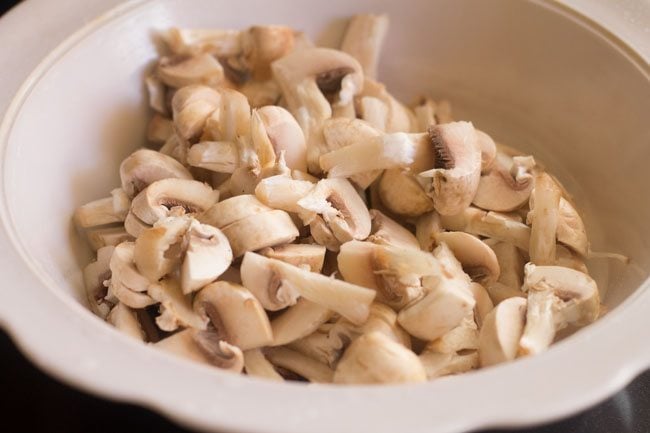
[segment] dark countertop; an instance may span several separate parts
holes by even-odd
[[[6,333],[0,331],[0,411],[3,427],[2,432],[56,432],[79,433],[129,431],[143,432],[154,431],[160,433],[185,431],[164,418],[148,410],[135,406],[110,402],[75,390],[49,377],[33,367],[16,348]],[[525,433],[650,433],[650,372],[646,372],[623,390],[607,401],[585,412],[563,421],[532,429],[512,431]],[[19,1],[0,1],[0,16]],[[498,433],[494,430],[485,433]]]

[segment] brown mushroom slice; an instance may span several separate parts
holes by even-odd
[[[589,243],[587,237],[586,230],[582,219],[576,210],[566,198],[560,198],[559,207],[559,214],[557,228],[557,240],[571,249],[584,257],[588,256],[589,250]]]
[[[271,65],[274,77],[280,86],[289,110],[298,121],[305,135],[307,146],[307,156],[309,171],[313,173],[320,173],[319,160],[320,154],[325,150],[322,135],[322,122],[332,116],[332,108],[328,99],[332,99],[336,105],[345,105],[350,103],[354,95],[361,90],[363,83],[363,77],[361,67],[355,59],[347,54],[336,50],[324,48],[307,48],[294,52],[278,60]]]
[[[477,351],[473,350],[469,351],[464,351],[460,353],[448,353],[424,352],[418,356],[425,370],[428,380],[432,380],[439,377],[467,372],[479,366],[479,356]]]
[[[98,227],[87,229],[85,233],[88,242],[93,250],[97,251],[104,247],[110,246],[114,246],[126,241],[132,241],[133,237],[127,232],[123,226],[118,226],[116,227]]]
[[[346,179],[321,179],[310,192],[296,204],[306,213],[311,213],[311,217],[307,218],[306,224],[317,215],[321,215],[323,220],[336,238],[341,243],[354,239],[366,239],[370,233],[371,227],[370,216],[367,207],[352,185]]]
[[[480,328],[483,324],[487,315],[494,308],[494,304],[492,300],[488,291],[480,284],[476,283],[472,283],[470,286],[470,289],[474,297],[476,304],[474,310],[474,316],[476,323]]]
[[[200,85],[191,85],[179,89],[174,95],[172,101],[172,108],[174,125],[176,133],[181,140],[197,140],[201,135],[209,117],[221,105],[221,93],[209,87]]]
[[[273,366],[266,358],[262,350],[260,349],[253,349],[243,352],[244,360],[244,369],[247,375],[276,381],[284,381],[283,377],[275,370]]]
[[[475,236],[464,232],[452,232],[442,232],[437,235],[437,242],[444,242],[450,248],[454,255],[460,262],[464,270],[473,280],[485,286],[497,281],[500,273],[499,263],[493,250],[487,245]]]
[[[481,176],[478,188],[474,197],[472,204],[483,209],[502,212],[508,212],[519,208],[528,202],[529,198],[534,186],[534,177],[526,170],[517,171],[513,174],[511,169],[516,167],[511,157],[502,154],[498,154],[493,167],[485,174]]]
[[[152,183],[133,199],[131,210],[142,222],[152,224],[171,215],[171,211],[175,208],[180,208],[184,213],[192,215],[201,213],[213,206],[218,201],[218,191],[214,191],[210,186],[194,180],[178,179],[162,179]]]
[[[241,270],[244,285],[255,294],[265,308],[271,310],[276,310],[295,303],[298,295],[340,314],[356,324],[362,323],[367,319],[369,312],[369,307],[376,295],[376,291],[305,270],[278,260],[264,257],[255,253],[247,252],[243,260]],[[278,300],[278,293],[279,289],[287,297],[283,300]]]
[[[415,224],[416,232],[415,236],[421,249],[425,251],[431,251],[435,248],[437,235],[443,231],[440,215],[434,211],[433,212],[429,212],[422,215],[417,219]]]
[[[257,153],[262,167],[272,166],[276,163],[276,159],[283,153],[287,168],[303,171],[307,171],[307,153],[304,133],[295,119],[288,111],[281,107],[270,105],[253,110],[251,121],[251,136],[253,146]]]
[[[134,258],[135,263],[140,273],[150,280],[150,282],[155,283],[170,272],[181,263],[182,247],[185,235],[191,223],[190,218],[180,217],[170,217],[159,221],[152,227],[143,231],[135,241]]]
[[[172,120],[164,117],[157,113],[152,116],[149,122],[147,128],[147,138],[150,142],[155,143],[161,144],[166,142],[174,133],[173,124]]]
[[[338,364],[333,377],[334,383],[345,384],[372,384],[411,383],[424,382],[426,378],[426,373],[418,357],[410,350],[379,332],[370,332],[359,337],[348,347]]]
[[[600,307],[600,299],[598,289],[593,279],[584,273],[568,268],[557,266],[537,266],[530,263],[526,265],[523,290],[528,292],[528,309],[526,315],[526,325],[519,344],[519,353],[523,355],[537,354],[547,349],[553,341],[556,331],[560,330],[571,324],[578,326],[583,326],[593,322],[598,318]]]
[[[266,349],[266,358],[274,365],[283,368],[297,374],[314,383],[331,383],[333,378],[334,373],[327,365],[317,361],[298,352],[284,347],[273,347]]]
[[[125,192],[120,187],[111,191],[111,197],[96,200],[83,205],[76,209],[73,218],[76,226],[80,228],[87,228],[116,223],[120,223],[124,221],[129,210],[131,201]]]
[[[145,293],[149,287],[150,283],[148,279],[139,273],[134,262],[134,254],[135,246],[133,242],[123,242],[115,247],[110,260],[111,281],[110,283],[109,292],[120,301],[132,308],[144,308],[155,303],[154,299]]]
[[[428,131],[430,141],[436,156],[433,169],[419,173],[419,176],[426,185],[425,190],[432,197],[435,209],[442,215],[453,215],[457,214],[470,205],[476,193],[480,179],[481,165],[481,152],[477,142],[477,137],[471,122],[454,122],[448,124],[432,126]]]
[[[369,212],[371,219],[371,234],[366,240],[381,245],[391,245],[399,247],[420,249],[420,246],[415,236],[407,229],[397,222],[387,216],[378,210],[370,208]]]
[[[312,272],[320,273],[322,271],[325,258],[326,248],[320,245],[310,244],[289,244],[266,248],[259,253],[267,257],[283,261],[292,265],[309,269]]]
[[[240,161],[238,146],[236,143],[224,141],[203,141],[190,147],[187,156],[187,162],[190,166],[197,167],[220,173],[233,173],[239,165]]]
[[[534,203],[528,218],[531,225],[531,230],[529,254],[532,263],[539,265],[554,265],[556,258],[556,238],[559,216],[559,204],[561,196],[561,191],[549,175],[544,173],[537,175],[535,181],[535,187],[532,193],[531,203]]]
[[[216,203],[200,215],[198,216],[198,220],[203,223],[212,225],[220,229],[251,215],[267,212],[273,209],[265,205],[261,202],[253,195],[248,194],[232,197]]]
[[[514,360],[517,355],[519,341],[522,335],[526,318],[526,314],[527,302],[525,298],[514,297],[503,301],[496,306],[486,317],[480,332],[479,339],[479,354],[481,367],[484,367]]]
[[[142,149],[135,152],[123,161],[120,167],[120,175],[123,189],[129,197],[133,197],[137,195],[149,185],[160,180],[171,178],[176,178],[184,180],[192,180],[192,175],[184,166],[174,159],[161,153],[146,149]]]
[[[481,167],[482,173],[492,169],[494,163],[497,156],[497,151],[496,144],[492,138],[486,133],[480,130],[476,129],[476,132],[478,144],[481,151]],[[479,187],[480,190],[480,184]]]
[[[389,20],[388,16],[384,14],[380,15],[360,14],[353,17],[348,25],[344,38],[341,45],[341,50],[351,55],[358,60],[363,69],[365,75],[371,78],[376,78],[380,52],[389,26]]]
[[[299,299],[296,304],[290,307],[279,316],[271,321],[271,325],[274,339],[271,345],[276,346],[284,345],[312,334],[320,326],[332,317],[333,313],[328,309],[320,305],[304,299]]]
[[[272,330],[267,315],[258,300],[245,287],[224,281],[218,281],[204,287],[196,296],[194,300],[194,309],[205,321],[210,320],[221,339],[240,348],[244,351],[269,345],[273,340]]]
[[[303,210],[297,205],[298,201],[307,195],[314,187],[314,183],[304,180],[297,180],[287,176],[281,175],[277,175],[262,179],[255,188],[255,195],[261,202],[270,207],[276,209],[280,209],[289,212],[299,213]]]
[[[83,276],[86,293],[86,298],[91,309],[95,314],[104,319],[109,313],[111,306],[105,299],[107,293],[109,280],[111,279],[110,261],[115,248],[112,246],[105,246],[97,250],[97,255],[96,260],[87,265],[83,271]]]
[[[122,333],[143,342],[145,341],[145,335],[137,316],[136,312],[121,302],[114,306],[106,318],[107,322],[112,325]]]
[[[187,57],[162,57],[159,62],[156,70],[158,78],[165,84],[173,88],[180,88],[191,85],[203,85],[215,87],[224,82],[224,69],[215,57],[207,53],[204,53],[193,56]]]
[[[166,35],[164,39],[171,52],[177,55],[195,55],[201,53],[207,53],[222,57],[234,55],[242,51],[241,42],[241,31],[235,30],[205,29],[189,29],[171,28]]]
[[[182,292],[179,282],[171,278],[167,278],[149,286],[148,293],[153,299],[160,303],[160,314],[156,319],[156,323],[161,330],[170,332],[174,331],[180,327],[189,327],[201,330],[206,329],[207,319],[195,313],[192,307],[191,299]]]
[[[194,220],[189,227],[185,240],[187,245],[181,268],[181,285],[183,293],[187,294],[197,290],[214,281],[228,269],[233,259],[233,253],[227,238],[220,230],[209,225],[201,224]]]
[[[292,242],[298,237],[299,233],[289,214],[281,210],[274,210],[263,213],[251,215],[230,224],[222,228],[223,234],[228,238],[234,257],[239,257],[249,251],[254,251],[273,246]]]

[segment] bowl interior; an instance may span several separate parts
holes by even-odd
[[[72,227],[71,214],[78,205],[107,196],[110,189],[119,185],[118,166],[122,159],[144,143],[144,130],[148,114],[142,81],[147,69],[156,56],[157,33],[171,26],[189,27],[242,28],[254,24],[286,24],[305,31],[319,43],[336,47],[348,16],[361,11],[390,13],[391,25],[380,67],[380,78],[394,94],[407,103],[423,93],[451,100],[455,118],[470,120],[501,142],[531,153],[564,183],[581,208],[594,250],[620,252],[632,258],[632,267],[598,258],[588,263],[610,308],[614,308],[636,290],[650,268],[650,203],[646,200],[650,174],[645,165],[650,158],[650,130],[647,126],[650,98],[647,68],[641,68],[629,52],[545,2],[497,0],[487,2],[439,0],[399,2],[366,0],[356,1],[334,0],[306,6],[297,1],[278,1],[262,7],[255,0],[226,1],[202,0],[165,0],[148,2],[98,28],[61,55],[32,86],[10,130],[4,162],[4,180],[11,225],[34,267],[49,281],[47,289],[85,304],[81,271],[91,255]]]

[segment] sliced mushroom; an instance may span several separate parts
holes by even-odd
[[[399,247],[420,249],[420,247],[417,239],[410,231],[378,210],[370,209],[369,212],[371,219],[371,234],[366,240],[381,245],[391,245]]]
[[[579,271],[583,273],[588,274],[588,269],[583,260],[579,255],[568,248],[562,245],[556,245],[556,260],[555,265],[560,266],[567,267]]]
[[[155,300],[160,303],[160,314],[156,319],[156,323],[161,330],[170,332],[174,331],[180,327],[189,327],[201,330],[206,329],[207,319],[195,313],[192,308],[191,299],[182,292],[179,282],[175,279],[167,278],[149,286],[148,293]]]
[[[173,125],[173,121],[158,114],[155,114],[149,122],[147,129],[147,138],[150,142],[155,143],[165,143],[174,133]]]
[[[151,225],[146,223],[141,220],[131,211],[129,211],[125,218],[124,224],[124,228],[128,235],[133,238],[137,238],[145,231],[152,227]]]
[[[251,122],[252,143],[258,156],[262,167],[266,167],[274,165],[281,154],[283,154],[287,166],[291,169],[307,171],[307,162],[305,138],[304,133],[295,119],[287,110],[277,106],[266,106],[253,111]]]
[[[214,281],[228,269],[233,259],[233,253],[227,238],[219,229],[205,224],[201,224],[193,220],[186,234],[186,241],[187,245],[181,268],[181,286],[184,294],[195,291]]]
[[[489,135],[482,131],[476,129],[477,138],[479,147],[481,151],[481,167],[482,173],[492,169],[493,165],[497,156],[497,150],[496,145],[494,141]],[[497,210],[496,208],[491,210]],[[480,190],[480,184],[479,187]]]
[[[134,262],[134,254],[135,246],[133,242],[124,242],[116,246],[111,257],[110,262],[111,278],[109,292],[123,303],[132,308],[144,308],[155,303],[154,299],[145,293],[149,287],[149,280],[139,273]]]
[[[279,367],[286,369],[303,377],[313,383],[331,383],[333,378],[334,372],[326,365],[304,355],[296,351],[282,347],[274,347],[266,350],[267,359],[273,364]]]
[[[114,306],[106,318],[107,322],[116,327],[119,331],[140,341],[145,341],[145,335],[139,322],[136,312],[121,302]]]
[[[202,168],[220,173],[232,173],[238,168],[240,161],[240,156],[237,144],[229,141],[204,141],[194,145],[189,148],[187,156],[187,163],[192,166]]]
[[[194,300],[194,309],[205,321],[210,320],[221,339],[240,348],[244,351],[269,345],[273,340],[272,330],[267,316],[264,310],[252,293],[242,286],[224,281],[218,281],[203,288],[196,296]]]
[[[474,319],[474,313],[469,313],[471,314],[462,319],[458,326],[455,327],[440,337],[428,343],[425,347],[424,352],[447,353],[454,353],[466,350],[474,350],[478,349],[478,344],[479,334],[477,325]]]
[[[287,176],[281,175],[276,175],[261,180],[255,188],[255,196],[262,202],[268,206],[275,209],[280,209],[289,212],[300,213],[302,210],[297,202],[307,195],[314,187],[314,183],[306,180],[297,180]]]
[[[294,49],[295,32],[291,28],[283,26],[266,26],[252,26],[247,31],[242,33],[241,39],[242,45],[242,52],[241,56],[245,64],[250,71],[253,80],[268,80],[272,77],[271,65],[274,61],[283,57]]]
[[[481,176],[478,188],[472,203],[476,206],[488,210],[503,212],[508,212],[519,208],[528,202],[529,198],[534,186],[534,178],[526,168],[514,163],[512,158],[499,152],[496,158],[494,165],[487,173]]]
[[[312,272],[320,273],[322,271],[325,258],[326,248],[320,245],[310,244],[287,244],[261,250],[260,254],[270,258],[276,259],[296,266],[308,269]]]
[[[88,303],[92,311],[104,320],[109,313],[111,306],[105,299],[108,289],[109,280],[111,279],[110,260],[115,249],[114,246],[106,246],[97,250],[97,256],[96,261],[92,262],[85,267],[83,271],[83,275]]]
[[[417,132],[426,132],[430,126],[436,125],[437,123],[435,116],[436,104],[434,100],[429,97],[423,97],[413,108],[417,123]]]
[[[498,282],[517,291],[518,293],[523,294],[520,290],[523,283],[524,267],[525,261],[519,249],[510,243],[491,240],[486,242],[494,252],[498,262],[501,271],[499,275]],[[496,305],[501,301],[492,297]],[[488,290],[490,290],[490,286],[487,286]]]
[[[224,82],[224,71],[219,61],[211,55],[206,53],[202,53],[195,56],[170,58],[166,57],[161,58],[157,67],[157,77],[165,84],[174,88],[180,88],[191,85],[203,85],[215,87]]]
[[[172,52],[177,55],[194,55],[202,53],[209,53],[221,57],[235,55],[241,51],[241,32],[234,30],[198,29],[185,29],[173,28],[165,35],[165,41]]]
[[[202,223],[209,224],[221,229],[222,228],[249,216],[273,210],[272,208],[265,205],[254,196],[249,194],[232,197],[214,204],[202,214],[198,218]]]
[[[278,317],[272,320],[271,324],[274,339],[271,346],[278,346],[287,344],[311,334],[320,326],[332,317],[332,312],[328,309],[320,305],[304,299],[299,299],[296,304],[290,307]]]
[[[102,248],[108,246],[114,246],[126,241],[132,241],[133,237],[128,233],[123,226],[118,226],[116,227],[99,227],[87,229],[85,233],[89,244],[94,251],[97,251]]]
[[[358,60],[363,69],[365,75],[371,78],[377,78],[377,67],[381,50],[389,24],[389,19],[387,15],[355,15],[349,23],[341,46],[341,50],[351,55]]]
[[[221,100],[221,94],[217,91],[207,86],[195,85],[180,88],[174,95],[172,101],[173,120],[176,133],[181,140],[197,140],[202,133],[208,118],[220,106]]]
[[[180,208],[185,213],[191,215],[202,213],[216,203],[218,199],[218,191],[214,191],[210,186],[194,180],[178,179],[171,178],[155,181],[133,199],[131,210],[142,222],[149,224],[153,224],[162,219],[169,216],[174,208]]]
[[[556,238],[559,216],[559,204],[561,196],[561,191],[549,175],[544,173],[537,175],[535,181],[535,187],[532,193],[532,198],[531,203],[534,203],[529,214],[529,221],[531,225],[530,246],[529,253],[532,263],[539,265],[554,265],[556,258]]]
[[[410,350],[379,332],[371,332],[356,339],[347,349],[339,362],[334,374],[334,383],[361,384],[404,383],[425,382],[426,374],[418,357]]]
[[[526,324],[519,346],[519,353],[523,355],[536,354],[546,350],[553,341],[556,331],[564,328],[570,324],[583,327],[599,318],[600,300],[598,289],[593,279],[584,273],[568,268],[557,266],[537,266],[530,263],[526,265],[523,290],[528,292],[528,308],[526,316]]]
[[[354,323],[362,323],[367,319],[369,312],[369,307],[376,295],[375,291],[322,275],[305,270],[278,260],[268,258],[249,252],[244,255],[241,268],[241,273],[244,286],[253,292],[267,310],[276,311],[287,306],[295,304],[295,300],[300,296],[340,314]]]
[[[479,341],[479,354],[481,366],[484,367],[508,361],[514,360],[517,354],[520,339],[522,335],[526,318],[526,314],[527,302],[525,298],[514,297],[503,301],[496,306],[486,317],[480,332]]]
[[[87,228],[110,224],[123,222],[125,219],[130,207],[131,201],[123,189],[118,188],[111,191],[111,197],[100,199],[83,205],[76,209],[73,218],[76,226],[80,228]]]
[[[305,196],[296,204],[306,213],[312,213],[305,222],[309,224],[316,215],[321,215],[325,223],[339,243],[346,242],[353,239],[366,239],[370,233],[371,222],[367,207],[352,185],[346,179],[323,179]]]
[[[589,250],[589,245],[584,224],[581,217],[568,200],[560,197],[559,208],[559,214],[557,228],[557,240],[571,249],[584,257],[588,256]]]
[[[277,381],[284,381],[283,377],[275,370],[273,366],[266,358],[261,349],[252,349],[244,352],[244,368],[247,375]]]
[[[357,116],[370,123],[376,128],[386,133],[403,132],[407,133],[416,129],[417,120],[414,113],[407,107],[402,104],[387,91],[384,85],[368,77],[363,81],[363,89],[355,98],[355,105]]]
[[[274,210],[266,212],[252,215],[232,223],[222,228],[223,234],[228,238],[234,257],[239,257],[249,251],[254,251],[273,246],[292,242],[298,237],[299,233],[289,214],[281,210]]]
[[[292,342],[287,347],[330,367],[335,368],[343,353],[352,339],[344,335],[330,332],[337,326],[329,323],[321,326],[314,332],[305,337]]]
[[[166,99],[166,87],[159,78],[154,75],[148,75],[145,79],[145,83],[147,90],[149,99],[149,106],[158,113],[164,115],[168,114]]]
[[[457,353],[448,353],[424,352],[418,356],[425,370],[428,380],[432,380],[439,377],[449,375],[463,373],[476,368],[479,366],[479,357],[478,352],[473,350]]]
[[[493,250],[478,238],[468,233],[451,231],[439,233],[436,238],[437,242],[444,242],[451,250],[462,266],[464,271],[472,278],[472,280],[484,285],[488,285],[497,281],[500,273],[499,263]]]
[[[139,272],[154,283],[169,273],[180,264],[184,247],[182,245],[186,233],[191,223],[191,219],[184,217],[170,217],[159,221],[151,228],[144,230],[138,237],[135,242],[134,259]]]
[[[481,169],[481,153],[475,131],[471,123],[465,122],[455,122],[447,124],[433,126],[428,131],[430,141],[436,156],[433,169],[418,174],[426,184],[425,190],[432,197],[436,211],[443,215],[453,215],[457,214],[470,205],[477,191]]]
[[[480,284],[476,283],[472,283],[470,286],[470,289],[474,297],[476,304],[474,310],[474,316],[476,323],[479,327],[482,327],[486,317],[489,312],[494,308],[494,304],[487,290]]]
[[[434,212],[429,212],[422,215],[416,220],[416,238],[421,249],[425,251],[433,251],[436,245],[436,239],[439,233],[443,232],[440,216],[437,212],[433,211]]]
[[[201,141],[222,141],[237,142],[243,137],[248,137],[250,134],[251,118],[251,109],[247,99],[244,95],[235,90],[221,87],[218,91],[219,97],[216,107],[205,120],[204,130],[201,136]],[[240,148],[244,147],[240,141]]]

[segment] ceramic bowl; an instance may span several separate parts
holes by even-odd
[[[1,162],[0,214],[9,242],[1,246],[2,262],[15,264],[5,272],[0,301],[0,319],[26,354],[40,367],[77,387],[110,398],[142,404],[186,425],[207,430],[254,432],[450,432],[495,426],[521,426],[550,420],[581,410],[615,392],[649,364],[650,293],[646,279],[650,266],[649,133],[650,69],[646,62],[617,38],[593,22],[552,1],[390,0],[332,0],[308,5],[299,1],[158,0],[129,2],[91,22],[53,51],[29,77],[10,106],[0,130]],[[542,355],[471,373],[410,386],[341,387],[292,383],[279,384],[229,374],[165,354],[125,337],[96,317],[85,307],[81,271],[91,255],[72,227],[71,214],[78,205],[102,197],[118,183],[118,163],[142,143],[147,113],[142,78],[156,55],[157,33],[171,26],[237,28],[262,23],[286,24],[304,30],[323,45],[337,46],[347,17],[358,12],[389,12],[392,24],[380,65],[380,77],[394,94],[408,102],[422,92],[451,100],[456,119],[468,119],[500,141],[532,153],[575,194],[595,250],[620,252],[633,259],[629,266],[602,259],[589,261],[610,312],[595,324],[558,343]]]

